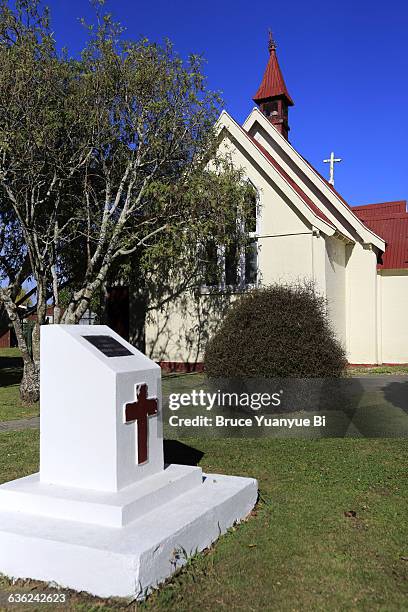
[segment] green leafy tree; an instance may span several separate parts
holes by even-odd
[[[175,53],[170,41],[161,46],[145,40],[124,41],[122,28],[96,6],[96,24],[88,27],[88,43],[77,60],[57,52],[48,13],[38,0],[17,0],[14,7],[6,0],[0,0],[0,299],[13,323],[25,364],[21,392],[26,402],[37,399],[39,391],[39,336],[49,300],[54,304],[54,323],[77,323],[112,271],[125,269],[133,260],[143,287],[154,288],[157,297],[187,289],[198,282],[205,244],[209,238],[225,245],[234,238],[237,214],[244,216],[249,187],[228,160],[217,156],[218,133],[215,124],[220,108],[220,97],[207,89],[202,70],[202,59],[194,54],[184,61]],[[23,283],[29,279],[35,284],[36,323],[33,334],[33,355],[27,349],[16,304]],[[64,308],[60,308],[62,289],[64,293]]]

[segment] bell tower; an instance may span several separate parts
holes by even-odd
[[[294,104],[288,92],[278,61],[276,51],[276,44],[273,38],[271,30],[269,33],[269,38],[268,42],[269,58],[267,66],[261,83],[253,99],[259,107],[261,111],[281,134],[287,139],[289,131],[288,114],[288,108]]]

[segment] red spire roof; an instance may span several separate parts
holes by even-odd
[[[279,65],[276,52],[276,44],[272,37],[272,33],[269,31],[269,42],[268,47],[270,55],[268,63],[261,83],[258,90],[253,98],[254,102],[258,103],[263,100],[279,96],[285,96],[289,105],[293,107],[294,103],[289,94],[281,71]]]

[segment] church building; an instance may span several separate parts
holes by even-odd
[[[335,333],[346,348],[349,362],[353,364],[391,364],[408,363],[408,215],[405,201],[387,202],[351,207],[334,188],[289,142],[289,112],[293,103],[280,69],[274,40],[270,37],[268,63],[261,83],[253,99],[256,106],[241,126],[224,110],[218,121],[221,149],[244,173],[256,190],[256,223],[251,234],[253,248],[242,255],[234,279],[237,294],[251,287],[312,278],[327,300],[329,313]],[[228,269],[224,286],[203,288],[198,294],[178,298],[161,310],[152,313],[146,328],[146,349],[151,357],[172,369],[192,368],[202,362],[205,345],[225,307],[223,298],[228,280]]]

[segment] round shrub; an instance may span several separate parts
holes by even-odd
[[[333,333],[327,314],[327,304],[325,299],[317,293],[312,283],[299,283],[294,285],[275,284],[264,288],[253,290],[243,295],[234,302],[216,333],[207,344],[204,359],[206,373],[209,378],[236,378],[240,379],[253,377],[276,378],[335,378],[343,375],[347,364],[344,349]]]

